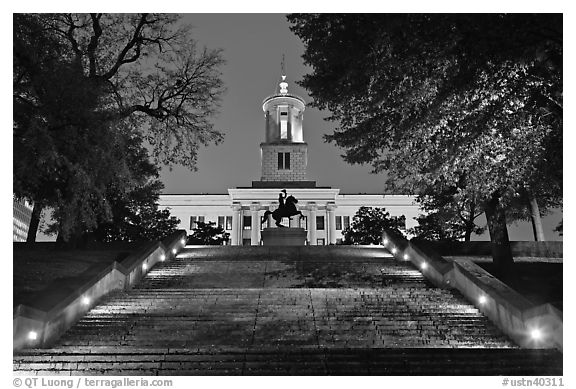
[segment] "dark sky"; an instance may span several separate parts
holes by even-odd
[[[192,172],[184,168],[176,167],[171,173],[165,168],[162,177],[166,187],[164,193],[227,193],[228,187],[251,186],[251,181],[260,179],[260,152],[259,145],[264,139],[264,118],[262,108],[263,99],[274,92],[280,80],[282,57],[284,53],[290,93],[294,93],[310,101],[306,91],[296,85],[294,81],[299,80],[306,71],[301,58],[304,48],[299,39],[290,32],[284,14],[196,14],[186,16],[186,21],[194,26],[194,34],[199,43],[210,48],[222,48],[227,63],[223,69],[223,79],[228,90],[224,97],[220,115],[214,120],[215,126],[225,134],[224,143],[202,149],[199,154],[198,171]],[[331,132],[334,125],[321,119],[327,115],[307,106],[304,116],[304,136],[309,149],[308,179],[317,181],[318,185],[340,188],[344,193],[381,193],[383,188],[384,177],[370,174],[370,167],[350,166],[340,158],[341,150],[332,145],[323,142],[322,135]]]
[[[192,25],[195,38],[201,46],[223,49],[223,55],[227,62],[223,69],[223,79],[228,91],[224,96],[219,116],[214,119],[215,127],[225,134],[225,141],[217,146],[204,147],[199,151],[198,171],[194,172],[182,167],[174,167],[172,171],[163,168],[161,178],[165,185],[164,193],[227,193],[228,188],[251,185],[251,181],[260,179],[260,155],[259,144],[264,140],[264,124],[261,104],[263,99],[274,92],[281,75],[281,60],[284,53],[290,93],[295,93],[310,102],[307,92],[294,83],[309,71],[301,58],[304,48],[302,43],[291,31],[284,15],[278,14],[187,14],[184,22]],[[333,131],[334,124],[322,120],[329,114],[307,106],[304,116],[304,137],[308,145],[308,179],[317,181],[318,185],[340,188],[342,193],[382,193],[384,185],[384,176],[370,174],[370,166],[347,165],[341,158],[342,150],[323,142],[322,135]],[[512,240],[531,240],[531,228],[526,222],[518,226],[511,226],[510,235]],[[558,212],[544,219],[547,239],[561,239],[553,230],[563,216]]]

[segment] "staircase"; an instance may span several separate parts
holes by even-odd
[[[134,289],[110,295],[67,332],[51,349],[27,349],[13,357],[16,374],[114,375],[562,375],[562,354],[556,351],[519,349],[473,306],[453,291],[432,287],[411,264],[396,261],[381,247],[242,247],[186,248],[172,261],[160,264]]]

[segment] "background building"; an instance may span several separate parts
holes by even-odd
[[[166,194],[160,196],[159,205],[161,209],[170,209],[171,214],[181,220],[180,228],[185,229],[191,234],[197,221],[212,221],[223,227],[231,236],[229,244],[236,245],[261,245],[261,230],[266,227],[276,227],[271,217],[262,226],[260,222],[266,210],[274,211],[278,206],[278,196],[281,190],[285,189],[298,200],[298,207],[306,217],[301,219],[297,217],[283,221],[293,227],[301,227],[307,230],[307,243],[311,245],[337,244],[343,237],[341,232],[348,227],[353,216],[361,206],[378,207],[385,208],[393,217],[406,216],[406,228],[412,228],[416,223],[414,219],[420,213],[413,196],[405,195],[359,194],[340,194],[340,190],[329,187],[317,186],[315,181],[308,180],[307,173],[308,144],[304,141],[303,120],[305,102],[301,97],[288,93],[287,78],[283,75],[277,93],[264,99],[263,106],[265,125],[264,142],[260,144],[261,160],[261,180],[252,182],[251,187],[241,187],[230,189],[224,194]]]
[[[26,200],[19,200],[13,199],[13,242],[26,242],[32,214],[33,206]]]

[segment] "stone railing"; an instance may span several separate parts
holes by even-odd
[[[460,260],[452,262],[446,260],[432,250],[429,246],[424,247],[415,242],[409,241],[403,237],[391,231],[384,231],[383,236],[383,244],[398,260],[411,261],[423,274],[429,280],[438,287],[456,289],[473,304],[505,333],[519,345],[525,348],[555,348],[563,351],[563,317],[561,312],[550,304],[535,305],[477,265],[470,261]]]
[[[156,263],[173,258],[186,242],[186,230],[179,230],[169,236],[162,241],[151,242],[146,244],[139,250],[119,262],[114,262],[90,279],[86,280],[79,280],[73,288],[52,291],[49,296],[44,296],[35,306],[19,305],[15,308],[13,318],[13,350],[34,347],[48,347],[55,341],[89,310],[97,303],[100,298],[115,290],[129,289],[141,280]]]

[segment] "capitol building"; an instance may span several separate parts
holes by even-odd
[[[276,93],[264,99],[262,106],[264,114],[264,142],[260,143],[261,161],[261,179],[248,186],[228,189],[228,193],[216,194],[165,194],[160,196],[159,209],[169,209],[171,214],[181,220],[180,228],[192,233],[197,221],[207,222],[212,221],[226,230],[230,235],[229,245],[262,245],[261,232],[264,227],[276,227],[271,216],[262,226],[260,222],[266,210],[274,211],[278,206],[278,195],[283,188],[298,200],[297,208],[304,214],[305,218],[294,217],[283,221],[283,225],[305,228],[307,236],[306,243],[310,245],[338,244],[343,238],[342,231],[348,227],[355,213],[363,206],[384,208],[393,217],[406,216],[406,230],[418,224],[414,219],[420,212],[414,196],[390,194],[352,194],[340,193],[340,189],[317,185],[317,181],[309,180],[307,174],[308,145],[305,141],[303,119],[306,103],[301,97],[288,93],[287,77],[283,76]]]

